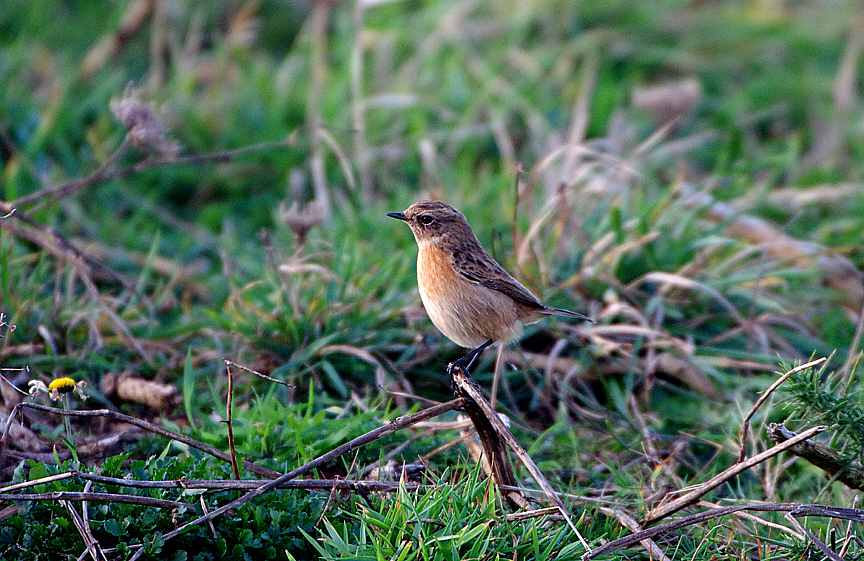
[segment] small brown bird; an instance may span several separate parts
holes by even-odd
[[[447,337],[460,346],[475,349],[454,364],[469,370],[474,360],[486,347],[496,342],[507,343],[521,336],[524,324],[533,323],[548,315],[559,315],[592,321],[586,316],[570,311],[546,306],[502,268],[484,249],[462,214],[450,205],[438,201],[424,200],[415,203],[402,213],[389,213],[388,216],[405,221],[410,227],[418,244],[417,275],[421,299],[434,325]]]

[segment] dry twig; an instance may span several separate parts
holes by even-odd
[[[797,539],[804,541],[807,536],[780,524],[765,520],[744,511],[739,511],[732,513],[734,516],[751,521],[757,524],[763,525],[789,534]],[[697,505],[712,509],[718,509],[725,508],[718,504],[703,500],[698,502]]]
[[[851,489],[864,489],[864,467],[858,462],[846,460],[835,450],[829,446],[820,443],[807,440],[803,440],[788,449],[790,453],[805,459],[815,466],[825,471],[827,475],[836,479]],[[766,430],[771,440],[778,443],[788,441],[798,435],[787,429],[783,425],[771,423]]]
[[[230,456],[223,451],[181,434],[163,428],[148,422],[114,411],[104,409],[98,410],[84,410],[78,411],[61,409],[28,402],[18,403],[9,416],[0,441],[2,441],[2,450],[0,450],[0,466],[3,465],[9,441],[8,435],[12,421],[20,409],[27,408],[72,417],[105,417],[109,419],[129,424],[180,442],[224,461],[230,462]],[[281,473],[255,464],[244,458],[243,463],[245,469],[262,476],[272,478],[279,477]]]
[[[241,479],[239,471],[233,433],[233,376],[230,368],[229,361],[223,359],[226,365],[228,380],[226,414],[227,432],[230,454],[230,463],[236,480]]]
[[[796,373],[816,366],[825,362],[827,358],[823,357],[794,368],[790,370],[781,376],[760,396],[743,421],[740,440],[740,450],[738,462],[743,462],[746,454],[746,441],[750,427],[750,421],[757,410],[767,399],[783,382]]]
[[[63,491],[56,491],[47,493],[35,494],[12,494],[0,496],[1,500],[28,501],[82,501],[133,504],[152,507],[173,509],[178,508],[192,508],[188,503],[133,495]]]
[[[88,176],[70,181],[55,187],[43,189],[10,202],[0,201],[0,212],[7,213],[13,212],[17,215],[17,210],[43,199],[53,201],[68,197],[86,188],[101,182],[123,178],[153,168],[170,166],[195,165],[206,163],[214,163],[227,162],[246,154],[289,147],[287,139],[278,141],[258,143],[231,150],[182,157],[174,156],[165,156],[146,159],[134,164],[122,168],[110,169],[119,157],[118,153],[122,149],[124,153],[126,149],[122,143],[120,148],[99,168]]]
[[[296,469],[273,480],[214,510],[163,535],[163,539],[167,541],[182,533],[187,527],[204,523],[217,517],[230,510],[238,507],[271,490],[316,468],[323,464],[355,449],[365,445],[393,432],[400,430],[424,420],[463,406],[467,400],[460,398],[425,409],[413,414],[397,418],[385,425],[373,430],[342,445]],[[132,557],[130,561],[137,559],[145,552],[141,546],[131,546],[138,547],[138,551]]]
[[[94,561],[102,560],[107,561],[107,559],[102,548],[93,535],[89,525],[89,521],[86,518],[88,508],[86,501],[82,503],[82,510],[84,517],[77,512],[67,500],[61,500],[60,503],[67,511],[76,529],[81,536],[86,548],[84,553],[79,556],[80,560],[89,553]]]
[[[760,512],[789,512],[793,517],[818,516],[827,517],[864,522],[864,511],[857,509],[827,507],[822,505],[794,503],[769,503],[756,505],[739,505],[714,509],[698,513],[637,532],[609,542],[587,552],[582,556],[583,560],[591,559],[627,547],[644,539],[654,538],[684,527],[700,524],[719,517],[743,511]]]
[[[799,532],[805,534],[827,557],[833,561],[845,561],[829,548],[813,534],[804,527],[801,523],[797,521],[792,513],[787,512],[784,516]]]
[[[588,551],[589,546],[573,522],[562,501],[530,457],[516,440],[500,419],[482,394],[479,388],[468,376],[464,369],[456,365],[451,364],[449,368],[452,379],[459,393],[465,396],[466,406],[466,412],[470,411],[471,407],[467,405],[473,401],[482,413],[482,415],[471,415],[485,448],[487,441],[492,445],[492,449],[487,448],[487,452],[495,460],[493,468],[500,464],[502,477],[507,477],[506,472],[510,472],[509,476],[515,481],[505,449],[503,453],[498,450],[493,457],[493,450],[503,447],[502,440],[509,446],[521,461],[552,503],[556,505],[567,523]],[[491,434],[483,436],[491,428],[501,438],[495,438]]]
[[[246,490],[256,489],[267,483],[267,480],[217,480],[179,479],[157,481],[117,478],[87,473],[75,469],[64,473],[15,484],[0,488],[0,499],[19,500],[20,495],[4,496],[14,491],[65,479],[76,478],[96,483],[121,487],[152,489],[193,489],[215,491]],[[332,479],[297,479],[282,483],[276,488],[283,489],[326,490],[334,489],[364,492],[391,492],[397,490],[401,484],[411,490],[437,488],[441,485],[428,485],[412,482]]]
[[[271,377],[235,362],[227,359],[223,358],[223,362],[226,364],[226,368],[231,366],[235,366],[245,371],[269,381],[279,384],[287,388],[294,388],[294,385],[278,379]]]
[[[617,519],[632,532],[638,532],[644,530],[637,521],[621,510],[607,507],[599,507],[600,512]],[[649,553],[651,559],[659,559],[663,561],[669,561],[668,558],[654,541],[649,538],[640,540],[642,545]]]
[[[816,426],[787,441],[777,445],[743,462],[737,463],[705,482],[696,486],[689,492],[675,500],[656,508],[645,517],[643,524],[650,524],[696,502],[705,494],[735,476],[795,445],[825,430],[827,426]]]

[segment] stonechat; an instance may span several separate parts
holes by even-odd
[[[486,252],[468,224],[464,215],[450,205],[437,201],[423,200],[413,204],[402,213],[388,213],[390,217],[405,221],[412,230],[419,248],[417,263],[417,277],[422,302],[434,325],[447,337],[459,346],[474,349],[454,364],[468,370],[476,357],[492,343],[507,343],[521,336],[524,325],[533,323],[548,315],[557,315],[592,321],[587,316],[567,310],[545,306],[529,291],[509,274]]]

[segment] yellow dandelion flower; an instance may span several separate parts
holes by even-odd
[[[76,384],[74,380],[68,377],[64,377],[53,380],[48,387],[49,391],[57,390],[60,394],[64,394],[72,392],[76,388]]]
[[[86,381],[75,382],[72,378],[67,377],[63,377],[54,380],[47,386],[42,382],[38,380],[32,380],[27,384],[30,386],[29,391],[31,397],[35,397],[36,394],[41,391],[49,394],[50,399],[56,401],[60,399],[62,394],[67,394],[73,392],[77,393],[82,399],[87,399],[87,395],[82,391],[87,385]]]

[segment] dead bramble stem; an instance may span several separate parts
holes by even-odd
[[[230,368],[230,361],[223,360],[226,366],[228,381],[226,412],[226,418],[228,439],[230,454],[230,463],[236,480],[240,480],[240,475],[238,465],[233,432],[233,375]]]

